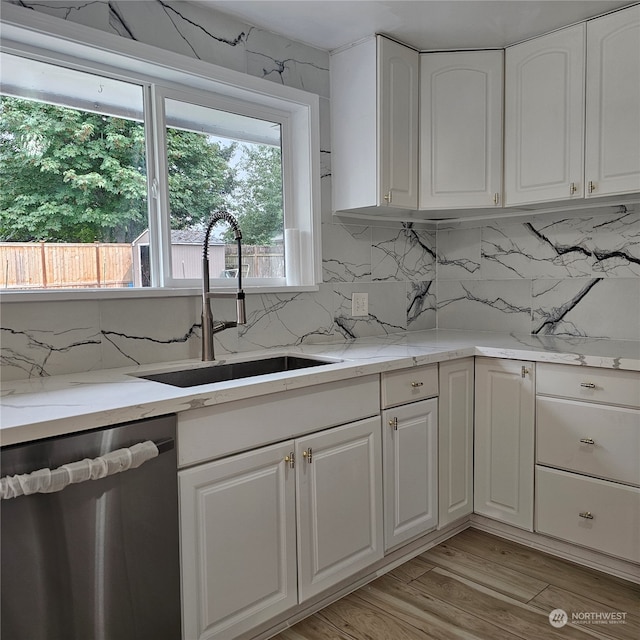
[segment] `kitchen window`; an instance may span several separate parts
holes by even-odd
[[[317,97],[211,65],[168,54],[171,64],[153,64],[154,47],[125,42],[123,46],[143,49],[148,59],[110,54],[110,66],[66,55],[65,48],[96,58],[95,48],[53,39],[58,48],[35,55],[3,37],[0,115],[0,163],[3,175],[14,177],[0,185],[0,292],[22,292],[14,297],[22,300],[27,291],[90,290],[93,295],[143,295],[144,290],[178,294],[199,287],[201,243],[210,213],[223,208],[238,217],[243,234],[243,279],[248,291],[278,290],[282,287],[314,287],[319,281],[318,193],[319,159]],[[224,225],[215,226],[210,249],[212,287],[233,286],[238,267],[235,243]],[[8,31],[28,42],[34,35],[16,26]]]

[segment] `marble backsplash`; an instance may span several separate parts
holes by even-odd
[[[640,340],[640,215],[634,211],[621,212],[611,207],[596,214],[585,212],[569,216],[540,216],[429,229],[398,223],[347,223],[333,218],[331,209],[329,54],[261,30],[214,11],[185,3],[159,0],[116,2],[29,2],[20,0],[12,3],[78,23],[318,94],[320,98],[323,282],[317,292],[254,294],[247,297],[248,324],[216,335],[216,355],[315,342],[345,342],[354,338],[433,328],[502,331],[520,334],[590,336]],[[8,380],[198,357],[200,350],[200,302],[197,296],[182,297],[3,303],[0,309],[0,327],[2,378]],[[369,316],[364,318],[351,318],[351,293],[369,293]],[[215,316],[226,319],[234,316],[233,301],[213,301]]]
[[[616,207],[594,213],[588,211],[551,215],[547,214],[454,229],[440,229],[437,234],[437,328],[494,330],[539,335],[582,336],[640,340],[640,214],[630,208]]]

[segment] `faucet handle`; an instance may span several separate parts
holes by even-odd
[[[238,290],[237,295],[237,324],[242,325],[246,324],[246,315],[245,298],[245,294],[243,290]]]

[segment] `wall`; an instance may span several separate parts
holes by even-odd
[[[160,0],[116,2],[30,2],[21,0],[13,3],[77,23],[319,94],[321,113],[322,252],[324,282],[316,293],[248,295],[248,324],[236,330],[227,330],[216,337],[216,354],[314,342],[343,341],[358,337],[432,328],[446,328],[604,336],[638,340],[640,234],[637,214],[620,215],[611,211],[543,221],[539,218],[482,225],[457,225],[436,231],[389,223],[340,224],[331,216],[329,54],[261,30],[214,11],[183,3]],[[128,300],[4,303],[1,310],[2,376],[5,380],[198,357],[200,301],[197,297],[165,297]],[[369,292],[369,318],[350,318],[350,297],[353,292]],[[213,301],[217,317],[234,317],[233,301]]]
[[[437,320],[439,328],[494,330],[537,335],[580,336],[640,340],[640,214],[624,207],[608,207],[604,209],[552,215],[548,214],[438,230],[437,235]]]
[[[322,240],[324,281],[317,293],[251,295],[247,297],[248,324],[236,330],[228,330],[216,336],[216,354],[303,343],[346,340],[353,337],[435,327],[435,232],[406,229],[399,223],[380,227],[334,224],[331,213],[331,182],[329,114],[329,54],[272,34],[213,11],[184,3],[160,0],[115,2],[31,2],[19,0],[11,3],[112,33],[320,95],[321,127]],[[199,353],[200,300],[196,297],[157,298],[52,302],[3,303],[1,311],[2,376],[4,380],[197,357]],[[369,292],[370,318],[350,319],[350,294],[354,291]],[[233,302],[214,300],[214,312],[217,317],[234,318]]]

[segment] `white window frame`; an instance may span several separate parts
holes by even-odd
[[[167,127],[164,109],[166,99],[195,104],[217,110],[227,111],[276,123],[281,124],[282,171],[284,176],[292,174],[291,161],[291,153],[284,153],[285,147],[291,148],[290,121],[289,113],[279,109],[269,108],[194,90],[187,91],[155,86],[153,90],[155,139],[161,147],[155,152],[158,171],[159,188],[158,201],[162,248],[164,257],[161,281],[166,287],[199,287],[200,280],[172,278],[173,271],[170,248],[170,217],[166,144],[166,138],[158,129]],[[292,183],[283,181],[284,229],[295,228],[297,224],[292,205]],[[282,287],[287,285],[286,278],[275,278],[271,279],[246,277],[242,280],[244,288],[259,287]],[[235,280],[211,277],[211,286],[218,288],[230,288],[236,286]],[[291,253],[285,244],[285,260],[288,265]]]
[[[3,3],[1,49],[14,55],[25,56],[91,73],[101,74],[143,85],[145,93],[145,125],[148,134],[153,133],[148,127],[159,127],[158,96],[172,94],[211,103],[239,105],[267,120],[277,113],[282,119],[283,180],[285,215],[285,237],[294,232],[300,243],[294,248],[298,261],[297,270],[290,270],[285,282],[247,282],[246,293],[316,290],[321,281],[319,96],[222,67],[66,21],[53,20],[48,16]],[[180,281],[171,279],[167,202],[161,186],[161,163],[150,143],[153,137],[147,136],[151,248],[151,268],[154,286],[145,288],[19,291],[0,291],[1,302],[37,300],[193,295],[201,283],[192,280]],[[233,286],[235,281],[225,282],[217,279],[211,283],[214,287]],[[291,262],[292,252],[285,245],[285,260]]]

